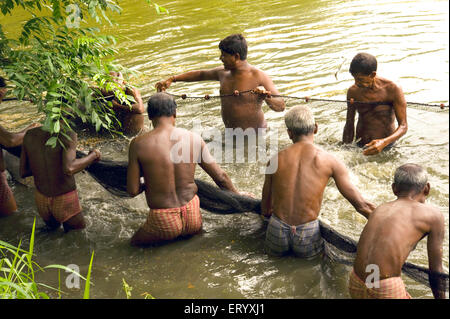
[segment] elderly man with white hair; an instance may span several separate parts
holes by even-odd
[[[445,298],[445,279],[440,275],[443,271],[442,265],[443,243],[445,232],[444,216],[438,208],[425,203],[426,198],[431,190],[426,171],[420,165],[409,163],[401,166],[395,172],[392,187],[393,192],[397,199],[379,206],[371,215],[362,233],[358,244],[354,267],[349,279],[349,291],[352,298],[361,299],[409,299],[410,297],[401,278],[401,269],[409,254],[421,239],[428,236],[427,249],[430,270],[429,281],[434,297],[438,299]]]
[[[262,214],[270,218],[266,234],[265,244],[267,253],[280,256],[293,251],[296,256],[303,258],[314,257],[323,251],[323,240],[320,233],[318,218],[320,211],[324,190],[330,178],[333,178],[339,191],[355,208],[358,212],[367,218],[375,206],[364,199],[356,188],[350,181],[347,169],[344,164],[329,153],[321,149],[314,144],[314,136],[317,132],[318,127],[310,110],[305,106],[296,106],[286,113],[285,120],[288,134],[293,144],[277,154],[278,168],[276,172],[272,174],[266,173],[262,197]]]

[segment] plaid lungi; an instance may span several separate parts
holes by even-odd
[[[43,221],[48,221],[51,216],[56,220],[61,223],[65,222],[74,216],[81,212],[81,207],[79,201],[78,195],[76,190],[60,195],[53,197],[48,197],[42,194],[36,189],[35,192],[35,200],[37,208],[39,215],[45,220]]]
[[[350,294],[353,299],[411,299],[411,297],[406,290],[404,283],[401,277],[394,277],[383,279],[378,282],[380,288],[368,288],[365,282],[360,279],[352,269],[349,278],[349,290]]]
[[[266,233],[265,244],[266,252],[275,255],[283,255],[291,251],[293,251],[296,256],[303,258],[313,257],[323,251],[324,247],[324,243],[320,231],[319,221],[317,219],[307,223],[296,226],[291,226],[284,222],[274,215],[272,215],[269,221]]]
[[[0,174],[0,214],[3,213],[4,205],[7,205],[9,201],[13,195],[12,191],[8,184],[5,171],[1,171]]]
[[[199,198],[196,194],[186,205],[178,208],[156,209],[150,209],[146,222],[141,228],[153,236],[155,240],[170,240],[182,235],[187,235],[194,234],[201,230],[202,226],[202,218],[200,210],[200,202]]]

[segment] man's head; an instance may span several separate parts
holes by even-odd
[[[359,53],[353,58],[351,62],[349,71],[355,79],[355,82],[358,87],[370,87],[376,75],[377,67],[377,61],[375,57],[367,53]]]
[[[219,46],[220,51],[221,49],[221,59],[226,69],[232,61],[227,61],[230,59],[239,60],[243,61],[247,59],[247,43],[244,37],[240,34],[233,34],[220,41]]]
[[[394,176],[394,181],[392,185],[393,191],[396,196],[409,194],[413,195],[423,194],[425,199],[429,192],[430,188],[428,181],[428,176],[425,170],[421,166],[416,164],[409,163],[401,166],[396,169]]]
[[[306,136],[317,133],[317,125],[315,122],[314,117],[310,109],[306,106],[301,105],[291,108],[285,115],[285,122],[288,132],[290,138],[294,140],[294,139],[302,136]]]
[[[163,117],[171,117],[176,118],[176,109],[177,105],[173,97],[166,93],[162,92],[159,92],[151,96],[147,104],[148,105],[147,110],[149,119],[154,120]]]
[[[113,81],[120,85],[122,87],[124,87],[124,83],[125,84],[123,76],[121,72],[113,71],[108,72],[113,79]]]

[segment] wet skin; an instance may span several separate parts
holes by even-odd
[[[379,77],[374,72],[370,75],[366,75],[358,74],[354,75],[355,80],[355,84],[350,87],[347,93],[347,100],[357,102],[348,102],[347,109],[347,115],[343,135],[343,143],[351,143],[356,139],[358,145],[365,148],[363,152],[364,155],[374,155],[379,153],[386,147],[392,144],[407,132],[406,102],[401,88],[389,80]],[[356,128],[356,137],[355,132],[354,121],[356,113],[358,113],[358,122]],[[366,102],[381,102],[374,104],[364,103]],[[396,120],[399,126],[394,125]]]
[[[273,213],[280,219],[289,225],[297,226],[317,219],[319,215],[325,188],[330,178],[333,178],[339,191],[355,208],[361,214],[367,218],[375,206],[363,198],[357,189],[350,181],[347,169],[344,164],[328,153],[313,144],[313,134],[299,137],[287,131],[294,143],[278,153],[278,170],[273,174],[266,174],[261,201],[263,215],[269,216]]]
[[[443,273],[442,262],[442,248],[445,232],[444,217],[438,208],[424,203],[431,186],[428,184],[418,195],[414,192],[400,193],[393,184],[393,190],[398,199],[381,205],[371,214],[367,223],[361,234],[357,248],[357,255],[354,262],[354,270],[358,277],[364,281],[371,272],[366,272],[366,266],[371,265],[378,265],[381,279],[400,276],[402,267],[410,253],[421,239],[428,236],[427,247],[430,273]],[[440,283],[434,281],[430,275],[430,284],[435,298],[445,298],[445,293],[439,289]]]
[[[233,95],[237,91],[241,92],[253,90],[254,94],[242,94],[235,96],[221,97],[221,114],[225,127],[230,128],[254,129],[268,127],[261,107],[264,100],[273,111],[280,112],[284,110],[285,104],[282,98],[270,96],[279,94],[272,81],[266,73],[252,66],[245,60],[241,60],[239,54],[229,54],[225,52],[221,52],[220,59],[224,66],[208,70],[192,71],[172,77],[155,85],[158,91],[165,91],[174,81],[220,81],[220,95]]]

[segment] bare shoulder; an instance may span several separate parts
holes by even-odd
[[[333,163],[339,160],[331,153],[316,145],[312,145],[311,151],[314,152],[315,152],[315,156],[316,160],[320,161],[324,163]]]
[[[416,203],[414,210],[415,214],[418,216],[426,218],[428,222],[433,223],[438,223],[443,222],[444,218],[443,214],[442,213],[439,208],[433,205],[425,203]]]
[[[377,77],[380,82],[385,89],[392,93],[399,93],[402,91],[400,86],[391,80],[381,77]]]
[[[347,91],[347,97],[350,98],[355,97],[358,93],[360,89],[354,84],[350,86]]]
[[[253,77],[257,78],[261,80],[262,80],[270,78],[268,74],[264,71],[254,66],[250,65],[250,72],[252,73]]]

